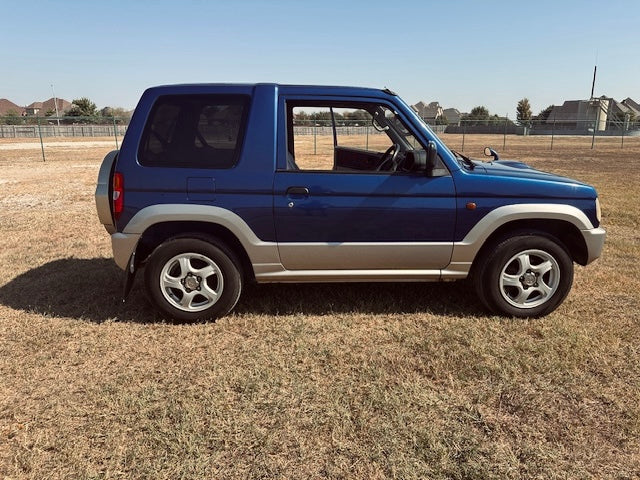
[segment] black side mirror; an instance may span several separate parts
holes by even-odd
[[[419,149],[421,150],[411,150],[406,152],[405,160],[403,163],[403,167],[408,171],[416,172],[419,171],[423,171],[426,169],[427,161],[427,151]]]
[[[403,165],[404,171],[420,172],[424,171],[427,176],[431,176],[434,169],[437,163],[437,146],[434,141],[430,141],[427,146],[426,150],[419,149],[407,151]]]
[[[489,147],[485,147],[484,150],[484,155],[487,156],[492,156],[494,161],[495,161],[499,160],[499,156],[497,152],[491,148]]]
[[[431,176],[434,169],[436,167],[438,155],[437,150],[437,146],[435,142],[429,141],[427,148],[426,171],[427,176]]]

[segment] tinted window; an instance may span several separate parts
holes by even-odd
[[[248,97],[232,95],[173,95],[159,97],[153,107],[143,133],[138,155],[140,164],[147,166],[187,167],[202,168],[230,168],[237,162],[244,134],[248,105]]]

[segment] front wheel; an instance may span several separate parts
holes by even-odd
[[[173,318],[184,321],[197,321],[222,317],[231,311],[238,301],[242,287],[242,278],[234,256],[231,252],[226,250],[223,245],[217,246],[204,240],[193,238],[178,238],[166,242],[157,247],[151,255],[145,269],[145,286],[150,300],[161,312]]]
[[[573,262],[566,250],[559,242],[549,237],[535,234],[521,234],[503,240],[480,262],[474,276],[475,286],[479,297],[488,308],[494,312],[519,317],[539,317],[550,313],[560,305],[570,291],[573,280]]]

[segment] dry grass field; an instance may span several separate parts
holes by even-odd
[[[111,260],[110,239],[95,215],[93,194],[99,163],[115,142],[110,138],[61,143],[62,139],[46,140],[47,162],[42,162],[39,142],[0,140],[0,353],[0,479],[201,479],[292,478],[373,479],[390,478],[519,479],[640,479],[640,140],[600,139],[592,151],[590,138],[556,138],[551,152],[549,138],[508,137],[505,150],[502,137],[466,136],[464,152],[478,158],[488,143],[509,158],[522,159],[539,168],[584,180],[599,188],[608,238],[603,257],[587,268],[577,267],[573,291],[558,311],[540,320],[524,321],[486,315],[467,283],[423,284],[271,285],[247,287],[234,314],[213,323],[187,325],[167,322],[157,316],[145,300],[139,277],[126,306],[119,303],[121,273]],[[443,135],[444,141],[460,151],[462,137]]]

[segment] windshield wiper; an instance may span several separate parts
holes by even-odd
[[[471,159],[465,155],[458,152],[454,150],[451,150],[454,154],[455,155],[461,159],[470,169],[474,169],[475,165]]]

